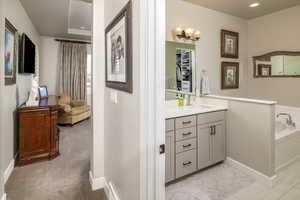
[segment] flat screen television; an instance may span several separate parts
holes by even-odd
[[[22,45],[21,52],[21,60],[20,64],[19,73],[23,73],[34,74],[35,72],[35,58],[36,50],[35,45],[26,34],[23,34],[22,36],[21,47]]]

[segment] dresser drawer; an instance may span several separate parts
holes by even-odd
[[[169,131],[173,131],[175,127],[174,128],[175,124],[175,120],[173,119],[167,119],[169,120],[165,120],[165,126],[166,132]]]
[[[194,138],[192,139],[186,140],[178,142],[176,142],[176,152],[177,154],[183,152],[188,151],[194,149],[196,149],[197,145],[197,141],[196,138]]]
[[[196,150],[192,150],[190,151],[184,152],[176,155],[176,178],[179,178],[183,176],[187,175],[196,171],[197,170],[197,166],[196,161],[197,160],[196,155]]]
[[[214,112],[210,113],[200,114],[197,116],[197,123],[198,125],[210,123],[217,122],[217,121],[221,121],[225,120],[225,111],[221,111],[219,112]]]
[[[179,141],[193,138],[197,136],[196,131],[196,127],[189,127],[191,128],[187,128],[176,130],[176,141]]]
[[[187,127],[191,127],[196,125],[196,116],[187,116],[189,117],[185,117],[177,118],[175,121],[176,124],[175,125],[176,129],[187,128]]]

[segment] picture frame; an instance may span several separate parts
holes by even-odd
[[[258,75],[261,77],[270,77],[272,73],[272,65],[268,64],[258,64]]]
[[[48,96],[48,91],[47,86],[41,86],[38,88],[39,94],[39,96],[40,100],[44,99],[48,99],[49,95]]]
[[[238,89],[239,87],[239,63],[237,62],[222,62],[221,67],[221,89]]]
[[[226,30],[221,30],[221,57],[226,58],[235,58],[235,59],[239,58],[239,34],[240,33]]]
[[[106,65],[105,69],[106,83],[106,87],[115,89],[126,92],[131,93],[133,92],[132,79],[132,31],[132,4],[130,0],[127,4],[112,21],[105,30],[105,54],[106,52],[105,61]]]
[[[5,19],[5,47],[4,51],[5,65],[4,64],[5,70],[5,85],[11,85],[16,84],[16,71],[18,60],[18,41],[19,41],[17,29],[10,23],[8,19]]]

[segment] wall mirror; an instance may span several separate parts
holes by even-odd
[[[196,94],[196,68],[195,49],[195,45],[193,44],[180,43],[171,41],[167,41],[166,44],[166,89],[176,90],[179,91],[192,93]]]
[[[260,56],[257,56],[253,57],[254,67],[254,77],[258,78],[263,77],[300,77],[300,52],[279,51],[275,51],[275,52],[268,53]]]

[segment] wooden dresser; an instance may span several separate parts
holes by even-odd
[[[56,158],[59,154],[59,130],[57,126],[57,115],[59,108],[58,102],[58,98],[54,96],[50,96],[50,97],[46,99],[40,100],[39,106],[33,106],[31,107],[23,106],[18,109],[19,119],[19,160],[18,165],[25,165],[45,160],[50,160]]]

